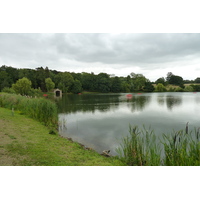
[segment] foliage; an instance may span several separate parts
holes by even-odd
[[[5,87],[12,87],[12,84],[16,83],[19,79],[26,78],[30,80],[32,84],[32,88],[36,89],[41,88],[42,92],[46,92],[50,90],[55,87],[60,89],[64,92],[70,92],[77,93],[77,86],[79,91],[96,92],[101,92],[105,93],[112,92],[136,92],[140,91],[151,92],[153,91],[153,87],[150,82],[145,76],[141,74],[131,73],[127,77],[123,77],[113,76],[109,74],[105,73],[94,74],[93,72],[89,73],[85,72],[80,73],[70,72],[60,72],[55,70],[51,70],[46,67],[39,67],[35,69],[17,69],[3,65],[0,69],[0,91]],[[166,88],[169,83],[174,85],[175,87],[178,86],[184,89],[183,83],[192,83],[199,82],[199,77],[194,80],[183,80],[183,78],[179,76],[175,75],[171,72],[169,72],[166,78],[162,77],[156,80],[155,83],[157,84],[162,83]],[[197,86],[192,86],[195,91],[200,91],[200,86],[196,85]],[[79,83],[74,81],[77,80],[81,83]],[[80,84],[81,84],[82,88],[80,90]],[[173,92],[176,90],[171,88]],[[56,85],[53,87],[53,83]]]
[[[69,90],[72,85],[73,85],[74,81],[73,77],[70,73],[66,72],[62,73],[58,73],[55,77],[57,87],[61,90],[63,91],[61,92],[67,93],[65,92],[70,92]]]
[[[58,120],[57,111],[57,107],[55,103],[49,100],[42,98],[30,98],[24,97],[20,95],[12,94],[1,93],[0,96],[0,106],[3,107],[10,109],[14,109],[14,110],[26,115],[43,123],[45,124],[43,125],[57,127]]]
[[[120,77],[113,77],[115,78],[111,78],[111,92],[120,92],[121,90],[121,82],[119,78]]]
[[[163,133],[160,137],[155,135],[152,130],[146,130],[143,126],[143,129],[140,129],[136,126],[133,128],[130,127],[129,136],[122,138],[122,142],[120,147],[116,150],[119,154],[121,159],[128,165],[135,165],[139,166],[143,165],[148,166],[158,166],[162,165],[167,166],[200,166],[200,132],[199,128],[193,132],[188,132],[188,123],[185,130],[181,130],[177,132],[170,134],[165,134]]]
[[[166,91],[166,87],[161,83],[158,83],[155,90],[157,92],[165,92]]]
[[[12,89],[18,94],[24,95],[28,95],[31,88],[31,84],[32,84],[30,80],[24,77],[25,78],[20,79],[14,84],[12,85]]]
[[[145,82],[144,88],[143,88],[145,92],[153,92],[155,88],[154,87],[151,82]]]
[[[162,77],[158,79],[154,82],[157,84],[162,83],[165,87],[167,84],[167,82],[166,82],[164,77]]]
[[[75,80],[72,86],[71,91],[73,93],[77,94],[82,92],[82,85],[80,81],[79,80]]]
[[[143,88],[145,84],[148,80],[141,74],[139,74],[131,73],[132,82],[131,83],[133,92],[134,91],[139,91],[143,90]]]
[[[185,90],[183,88],[179,87],[178,86],[175,90],[175,92],[183,92]]]
[[[45,81],[46,87],[48,92],[55,88],[55,84],[52,80],[51,78],[46,78]]]
[[[196,83],[200,83],[200,77],[198,77],[193,81]]]
[[[193,92],[193,90],[194,90],[192,86],[188,85],[186,87],[185,85],[184,92]]]
[[[121,159],[128,165],[142,166],[145,165],[149,166],[152,165],[160,165],[160,158],[161,150],[159,146],[156,141],[156,138],[153,132],[144,128],[143,130],[139,130],[137,126],[133,128],[130,127],[130,132],[129,130],[130,135],[122,139],[121,147],[116,150],[119,154]]]
[[[9,93],[14,94],[15,92],[12,88],[6,87],[2,89],[2,92],[7,93]]]
[[[193,89],[193,91],[198,92],[200,91],[200,85],[198,85],[192,84],[191,86]]]

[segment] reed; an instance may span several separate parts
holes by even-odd
[[[186,128],[182,130],[168,134],[161,134],[160,136],[156,136],[152,130],[148,129],[148,130],[143,127],[143,129],[139,129],[136,125],[134,128],[130,128],[129,135],[123,138],[119,148],[116,150],[119,154],[120,159],[124,161],[127,165],[146,166],[196,166],[200,165],[200,128],[194,130],[189,132],[188,129],[188,122]]]
[[[2,93],[0,95],[0,106],[6,108],[10,109],[15,112],[20,112],[18,113],[24,114],[43,123],[45,126],[52,127],[57,127],[58,122],[58,118],[57,107],[55,103],[49,100],[42,98],[32,98],[14,94]]]

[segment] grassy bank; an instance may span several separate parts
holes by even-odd
[[[92,150],[86,150],[81,146],[77,143],[68,140],[57,135],[49,134],[49,129],[37,121],[32,119],[16,113],[12,116],[12,111],[4,108],[0,108],[0,166],[11,166],[15,165],[20,166],[108,166],[123,165],[123,163],[116,158],[106,157],[100,155]]]
[[[55,103],[51,101],[44,98],[32,98],[14,94],[2,93],[0,93],[0,107],[9,108],[7,109],[12,109],[13,113],[13,114],[17,112],[17,113],[24,114],[32,118],[37,120],[42,123],[46,126],[51,127],[57,127],[58,120],[57,107]]]
[[[144,128],[140,129],[137,127],[130,128],[130,135],[122,139],[121,145],[118,149],[119,154],[121,159],[128,165],[145,166],[200,166],[200,127],[196,130],[188,132],[188,123],[185,129],[169,134],[161,134],[158,138],[152,130],[148,130]]]

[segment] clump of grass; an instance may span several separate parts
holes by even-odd
[[[161,150],[160,145],[156,142],[157,139],[154,133],[150,129],[146,130],[144,126],[143,129],[140,129],[136,126],[133,128],[130,127],[129,133],[131,134],[128,136],[123,138],[122,140],[121,147],[118,148],[117,151],[119,153],[120,157],[126,164],[131,165],[141,166],[144,165],[159,165],[160,163],[160,158]]]
[[[129,136],[123,138],[121,145],[117,150],[119,154],[121,159],[128,165],[147,166],[162,166],[160,165],[169,166],[191,166],[200,165],[200,128],[193,131],[188,132],[188,122],[185,130],[181,130],[177,132],[174,132],[170,134],[166,134],[162,133],[160,137],[156,136],[152,130],[140,129],[136,125],[134,128],[130,128]]]
[[[26,115],[41,122],[46,126],[51,127],[57,127],[58,120],[57,107],[55,103],[49,100],[42,98],[32,98],[14,94],[1,93],[0,96],[0,106],[3,107],[13,110]]]

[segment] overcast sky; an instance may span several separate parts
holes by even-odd
[[[33,34],[29,33],[25,34],[13,33],[0,33],[0,66],[5,65],[20,68],[30,68],[34,69],[41,66],[45,67],[47,66],[53,70],[75,72],[93,72],[96,74],[103,72],[110,74],[114,74],[117,76],[128,76],[131,72],[143,74],[147,78],[154,81],[161,77],[165,77],[168,72],[181,76],[185,79],[193,80],[197,77],[200,77],[200,34],[196,33],[189,34],[175,33],[177,34],[147,33],[140,34],[138,33],[119,34],[95,33],[75,33],[57,33],[55,34],[51,33]]]

